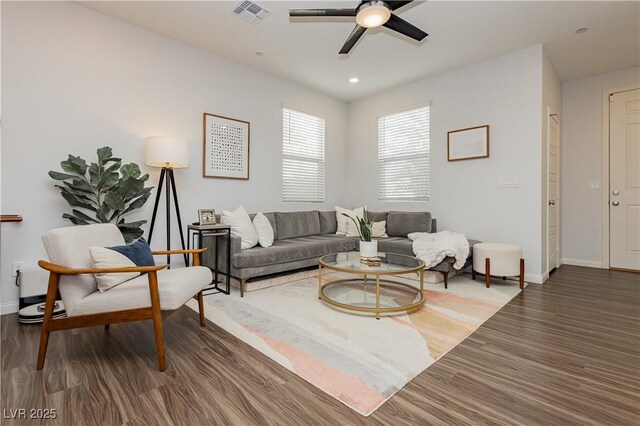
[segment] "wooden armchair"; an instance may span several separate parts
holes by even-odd
[[[90,246],[105,247],[124,245],[124,240],[117,226],[110,224],[96,224],[55,229],[44,234],[42,238],[50,261],[39,260],[39,266],[50,272],[37,364],[37,370],[43,369],[50,331],[104,325],[107,331],[111,324],[149,319],[153,319],[159,370],[166,370],[163,335],[162,320],[197,294],[201,326],[205,325],[202,289],[211,284],[212,275],[209,269],[200,265],[200,254],[207,249],[190,250],[154,251],[153,255],[189,253],[193,255],[194,267],[167,269],[167,265],[93,269],[89,250]],[[139,272],[144,274],[103,292],[99,291],[93,273]],[[59,293],[68,312],[66,318],[52,319],[54,304]]]

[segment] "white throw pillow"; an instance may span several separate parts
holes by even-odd
[[[258,244],[258,236],[250,218],[243,206],[239,206],[236,210],[232,212],[224,210],[221,216],[221,224],[227,225],[231,226],[231,232],[233,236],[237,236],[241,238],[241,249],[248,249],[253,247]]]
[[[373,237],[376,238],[385,238],[389,236],[386,233],[386,221],[381,221],[379,222],[374,222],[373,227]]]
[[[373,229],[372,238],[385,238],[389,236],[386,233],[386,221],[382,221],[378,222],[373,222]],[[347,218],[348,219],[347,226],[347,230],[346,237],[358,237],[360,236],[354,222]]]
[[[366,206],[364,206],[351,210],[347,209],[337,206],[335,206],[337,222],[337,235],[346,235],[348,230],[348,224],[350,221],[352,225],[355,226],[350,219],[343,215],[342,212],[352,217],[363,217]]]
[[[89,250],[94,268],[109,268],[132,267],[137,266],[134,262],[124,255],[111,249],[103,247],[90,247]],[[116,286],[139,276],[140,272],[125,272],[123,273],[104,273],[94,274],[97,282],[99,291],[104,292]]]
[[[258,241],[261,246],[266,248],[272,246],[274,239],[274,233],[273,228],[270,222],[266,216],[260,212],[255,215],[253,220],[253,224],[255,228],[258,237]]]

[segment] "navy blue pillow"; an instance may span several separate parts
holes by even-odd
[[[137,266],[155,266],[155,264],[151,249],[149,245],[143,237],[131,244],[122,246],[108,247],[107,248],[115,251],[127,257]]]

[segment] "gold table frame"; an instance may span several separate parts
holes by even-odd
[[[409,313],[419,308],[425,301],[424,292],[424,269],[426,265],[422,260],[409,256],[394,253],[393,256],[398,256],[418,261],[419,265],[415,267],[408,267],[404,269],[390,270],[359,270],[337,266],[326,262],[325,258],[332,256],[336,256],[341,253],[331,253],[323,256],[319,258],[318,289],[318,298],[330,305],[346,310],[367,313],[375,313],[378,320],[380,319],[380,314],[391,314],[401,312]],[[376,296],[376,307],[374,308],[355,306],[336,301],[325,295],[323,291],[327,286],[350,282],[358,282],[358,279],[341,279],[327,282],[323,286],[322,279],[323,268],[334,271],[343,272],[360,276],[363,276],[362,281],[366,286],[368,283],[368,276],[375,276]],[[390,308],[380,308],[380,287],[385,287],[385,283],[402,286],[416,291],[416,295],[420,295],[419,300],[413,303]],[[411,285],[388,279],[381,279],[381,276],[389,276],[410,274],[418,272],[420,287],[417,289]]]

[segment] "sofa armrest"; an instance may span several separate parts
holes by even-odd
[[[211,237],[203,236],[202,247],[208,249],[202,256],[202,264],[212,269],[215,269],[216,255],[218,260],[218,272],[227,273],[227,252],[229,244],[231,245],[231,258],[235,254],[241,252],[241,237],[232,235],[229,242],[229,236]]]

